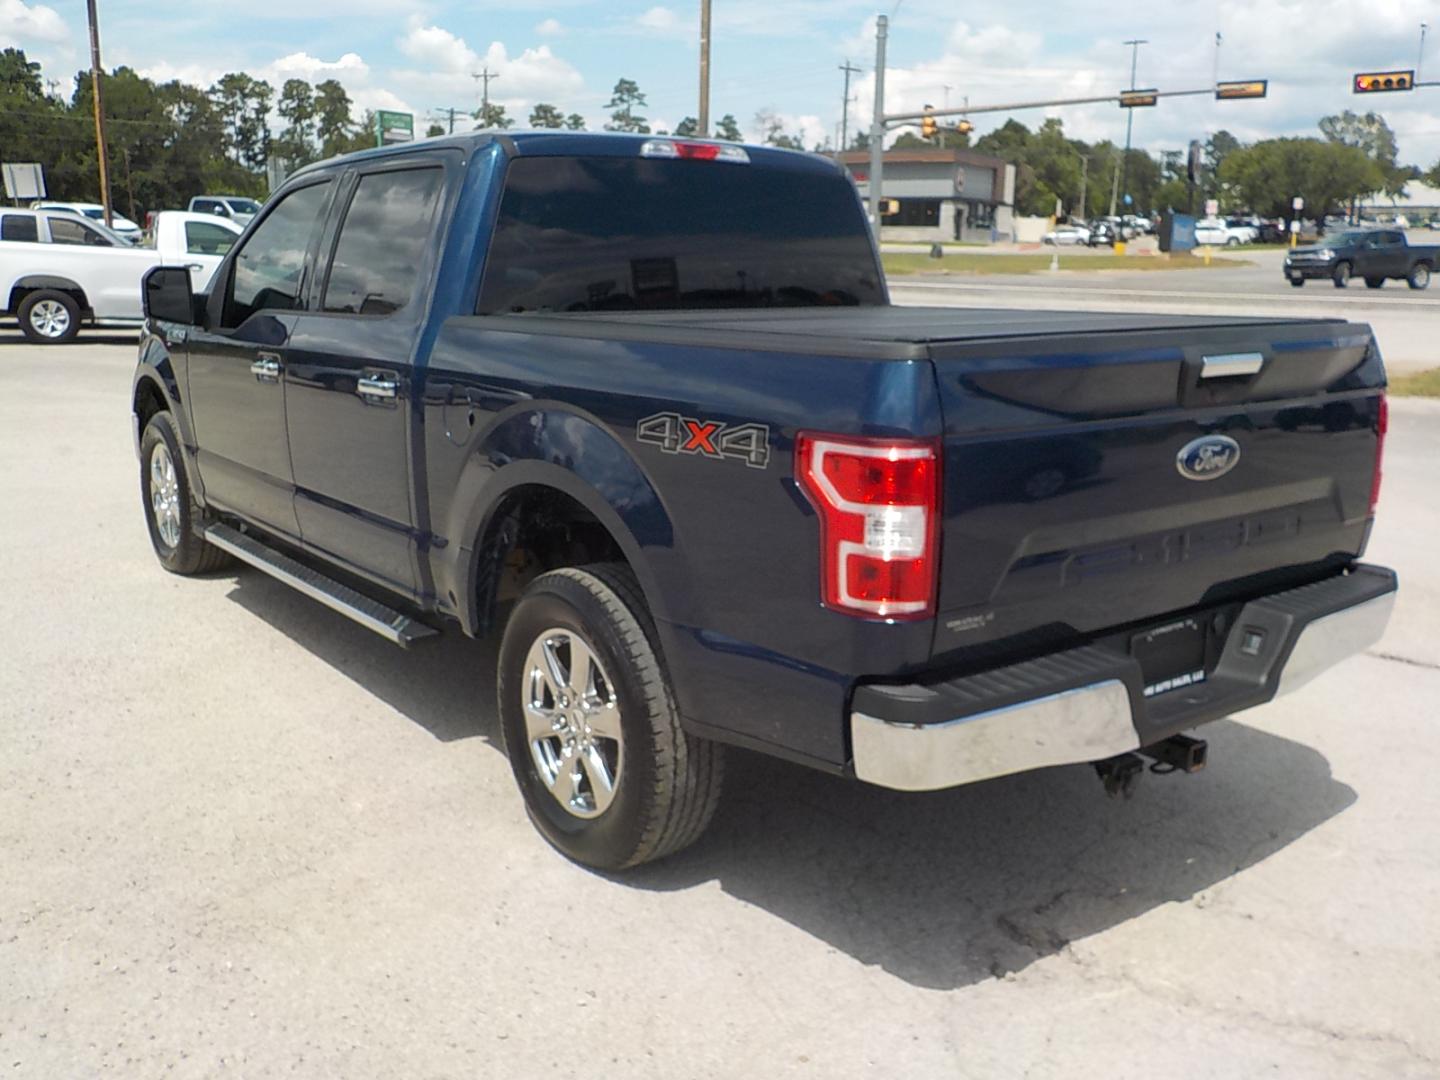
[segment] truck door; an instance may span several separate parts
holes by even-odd
[[[1387,277],[1402,278],[1407,277],[1410,269],[1408,262],[1409,253],[1403,232],[1397,231],[1385,231],[1375,235],[1377,245],[1372,256],[1379,261],[1381,270]]]
[[[411,489],[414,361],[428,307],[431,277],[438,255],[439,208],[445,190],[447,160],[458,156],[442,151],[432,155],[406,154],[403,160],[373,163],[349,174],[337,201],[344,209],[326,235],[308,310],[297,319],[290,338],[287,398],[289,443],[296,487],[296,509],[304,545],[400,594],[413,595],[417,584],[416,519]]]
[[[304,303],[305,285],[334,183],[328,177],[290,192],[272,206],[217,278],[207,309],[206,327],[193,327],[188,340],[188,383],[191,413],[198,445],[197,459],[207,502],[289,536],[298,535],[285,417],[286,350],[298,308]]]

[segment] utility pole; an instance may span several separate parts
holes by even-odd
[[[1131,147],[1134,109],[1127,109],[1127,130],[1125,148],[1117,175],[1116,186],[1112,188],[1112,194],[1110,208],[1110,216],[1115,216],[1118,188],[1124,185],[1128,178],[1128,157]],[[1132,67],[1129,89],[1134,90],[1138,60],[1138,47],[1149,42],[1145,39],[1131,39],[1122,43],[1132,48]]]
[[[844,152],[848,147],[848,108],[850,101],[849,90],[851,75],[860,73],[862,69],[850,64],[847,58],[844,64],[838,68],[844,73],[844,87],[842,99],[842,113],[839,151]]]
[[[1213,78],[1213,82],[1218,86],[1219,82],[1220,56],[1223,40],[1221,32],[1217,31],[1215,35],[1214,69]],[[1132,75],[1132,89],[1133,87],[1133,73]]]
[[[708,137],[709,127],[710,95],[711,0],[701,0],[700,22],[699,99],[697,124],[699,137]]]
[[[881,219],[881,197],[883,177],[883,144],[885,131],[884,88],[888,26],[888,16],[879,14],[876,21],[876,59],[874,76],[875,84],[873,116],[870,131],[870,171],[869,182],[870,212],[877,239],[880,233]]]
[[[1086,201],[1087,191],[1089,155],[1080,155],[1082,160],[1082,177],[1080,191],[1079,210],[1081,219],[1088,219],[1088,206]]]
[[[1418,84],[1422,76],[1422,73],[1426,33],[1428,28],[1426,23],[1422,21],[1420,24],[1420,37],[1419,52],[1416,69],[1415,80]]]
[[[488,116],[488,89],[490,81],[499,77],[499,74],[490,72],[487,65],[480,73],[472,73],[472,77],[483,85],[482,93],[481,110],[479,118],[482,125],[486,123]]]
[[[107,147],[101,86],[101,65],[96,0],[87,0],[91,59],[92,90],[95,119],[100,194],[104,212],[104,220],[107,227],[114,225],[107,162]]]

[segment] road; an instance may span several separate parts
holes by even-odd
[[[1427,757],[1440,690],[1440,505],[1434,497],[1440,406],[1396,402],[1382,511],[1370,556],[1398,567],[1405,589],[1391,633],[1379,647],[1275,706],[1207,727],[1212,765],[1198,776],[1146,777],[1133,802],[1107,802],[1088,767],[1057,769],[919,797],[877,790],[743,754],[709,836],[687,854],[621,879],[584,872],[550,852],[527,823],[496,738],[490,650],[454,634],[408,654],[251,570],[180,580],[157,568],[142,522],[127,403],[134,345],[0,346],[0,579],[7,612],[0,644],[0,1070],[6,1077],[657,1077],[1165,1077],[1432,1078],[1440,1073],[1440,838],[1440,792]]]
[[[899,303],[965,307],[1002,307],[1028,309],[1099,310],[1321,318],[1340,317],[1373,325],[1390,369],[1400,372],[1440,367],[1440,284],[1426,291],[1412,291],[1402,282],[1389,282],[1382,290],[1370,290],[1359,282],[1342,291],[1325,282],[1310,282],[1302,289],[1295,289],[1283,280],[1281,251],[1258,251],[1238,254],[1253,265],[1224,270],[1065,272],[1067,249],[1059,250],[1060,271],[1020,275],[895,276],[891,280],[892,297]]]

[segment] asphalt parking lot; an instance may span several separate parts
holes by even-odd
[[[1401,571],[1401,605],[1382,645],[1278,704],[1207,728],[1212,766],[1194,777],[1146,778],[1133,802],[1108,802],[1088,767],[1051,770],[920,797],[889,793],[743,754],[733,758],[729,793],[707,838],[684,855],[617,880],[582,871],[553,853],[528,825],[497,740],[490,649],[455,634],[408,654],[252,570],[184,581],[157,567],[142,523],[127,407],[134,343],[31,347],[0,331],[0,581],[6,614],[0,644],[0,1076],[47,1078],[108,1076],[589,1077],[1433,1077],[1440,1073],[1440,788],[1428,763],[1440,686],[1439,403],[1395,402],[1381,517],[1368,558]]]

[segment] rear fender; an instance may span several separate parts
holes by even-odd
[[[83,312],[88,314],[90,306],[83,288],[76,282],[63,276],[43,274],[23,275],[13,282],[6,298],[7,308],[10,312],[17,312],[21,297],[26,293],[43,289],[53,290],[67,293],[76,297]]]
[[[576,410],[555,406],[537,408],[528,403],[498,421],[485,433],[461,474],[446,535],[465,538],[453,552],[441,552],[442,574],[453,580],[452,599],[467,633],[483,628],[477,588],[482,573],[481,560],[507,496],[523,486],[557,490],[582,506],[608,531],[636,575],[653,616],[667,618],[666,590],[661,587],[652,561],[656,552],[674,549],[673,525],[653,484],[629,452],[597,419]]]

